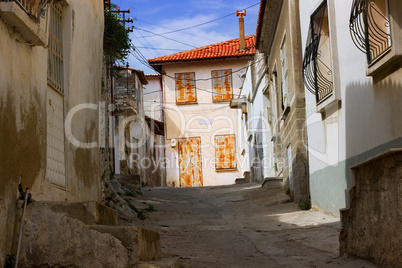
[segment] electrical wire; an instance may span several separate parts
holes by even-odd
[[[212,20],[198,24],[191,26],[179,29],[166,32],[162,33],[153,33],[152,35],[144,36],[143,38],[151,37],[156,35],[161,36],[159,35],[164,35],[173,33],[181,31],[187,30],[201,26],[226,18],[230,16],[233,16],[233,12],[222,17]],[[260,2],[259,2],[245,8],[242,9],[246,10],[249,9],[260,4]]]
[[[168,40],[172,41],[188,46],[195,48],[197,48],[197,46],[190,44],[180,41],[167,37],[164,36],[147,30],[141,28],[135,27],[133,28],[135,29],[149,33],[153,34],[154,35],[159,36]]]

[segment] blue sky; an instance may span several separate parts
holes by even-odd
[[[245,29],[246,35],[255,34],[258,16],[259,4],[258,0],[172,0],[112,0],[112,3],[119,5],[123,11],[129,8],[131,12],[127,17],[133,17],[134,21],[133,26],[135,26],[134,32],[130,34],[132,41],[137,48],[137,53],[136,58],[131,54],[128,60],[130,67],[143,70],[148,74],[155,72],[139,62],[139,52],[147,59],[154,58],[159,56],[172,54],[177,52],[236,38],[239,36],[238,29],[238,18],[235,14],[236,10],[242,10],[248,7],[245,19]],[[186,27],[192,27],[190,29],[169,33],[168,32],[181,29]],[[194,27],[192,26],[205,23],[205,25]]]

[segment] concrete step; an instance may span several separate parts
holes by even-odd
[[[241,184],[249,182],[248,181],[247,182],[245,178],[238,178],[235,180],[235,184]]]
[[[158,232],[156,231],[134,226],[106,226],[94,225],[88,227],[91,229],[101,233],[106,233],[111,235],[121,241],[123,246],[130,251],[129,254],[129,264],[132,265],[142,261],[153,261],[160,260],[162,252],[161,245],[160,236]]]
[[[262,184],[262,187],[268,189],[279,189],[283,187],[283,181],[282,177],[268,177],[266,178],[265,178]]]
[[[174,259],[163,259],[159,261],[145,262],[140,262],[134,267],[139,268],[179,268],[183,266],[181,266],[178,258]]]
[[[45,202],[32,202],[27,208],[20,254],[19,261],[19,267],[127,267],[130,257],[130,249],[125,248],[120,240],[107,233],[103,233],[88,228],[88,224],[94,224],[107,221],[102,218],[109,213],[102,214],[99,210],[96,202],[77,203]],[[105,226],[109,228],[118,228],[114,226]],[[116,217],[118,214],[112,213]]]
[[[82,222],[86,225],[92,225],[97,224],[102,225],[117,226],[117,211],[102,204],[94,201],[89,202],[37,202],[37,203],[47,207],[54,212],[58,213],[62,213],[70,217],[78,220]]]
[[[131,190],[137,190],[141,188],[141,179],[140,175],[136,174],[116,174],[115,177],[120,183],[123,186]]]
[[[245,171],[243,174],[243,176],[246,182],[251,182],[250,179],[250,171]]]

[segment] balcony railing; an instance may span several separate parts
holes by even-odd
[[[41,12],[41,7],[44,5],[41,5],[41,1],[42,2],[46,3],[48,1],[38,0],[0,0],[0,2],[15,2],[30,16],[34,19],[37,20],[39,19]]]

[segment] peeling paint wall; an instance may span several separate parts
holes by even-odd
[[[47,49],[39,46],[32,47],[4,18],[0,18],[0,141],[0,238],[0,267],[4,264],[5,256],[10,253],[14,225],[18,183],[22,182],[24,188],[29,186],[35,200],[77,201],[90,200],[100,201],[99,148],[85,149],[76,147],[66,140],[65,154],[66,164],[67,187],[62,190],[52,186],[46,177],[47,117]],[[70,4],[64,6],[64,37],[65,83],[64,110],[65,116],[75,106],[84,103],[98,104],[101,85],[103,50],[102,44],[103,30],[103,2],[99,0],[82,1],[72,0],[64,2]],[[79,112],[73,117],[72,132],[80,142],[98,142],[98,110],[88,109],[83,112]],[[41,27],[47,24],[42,20]]]

